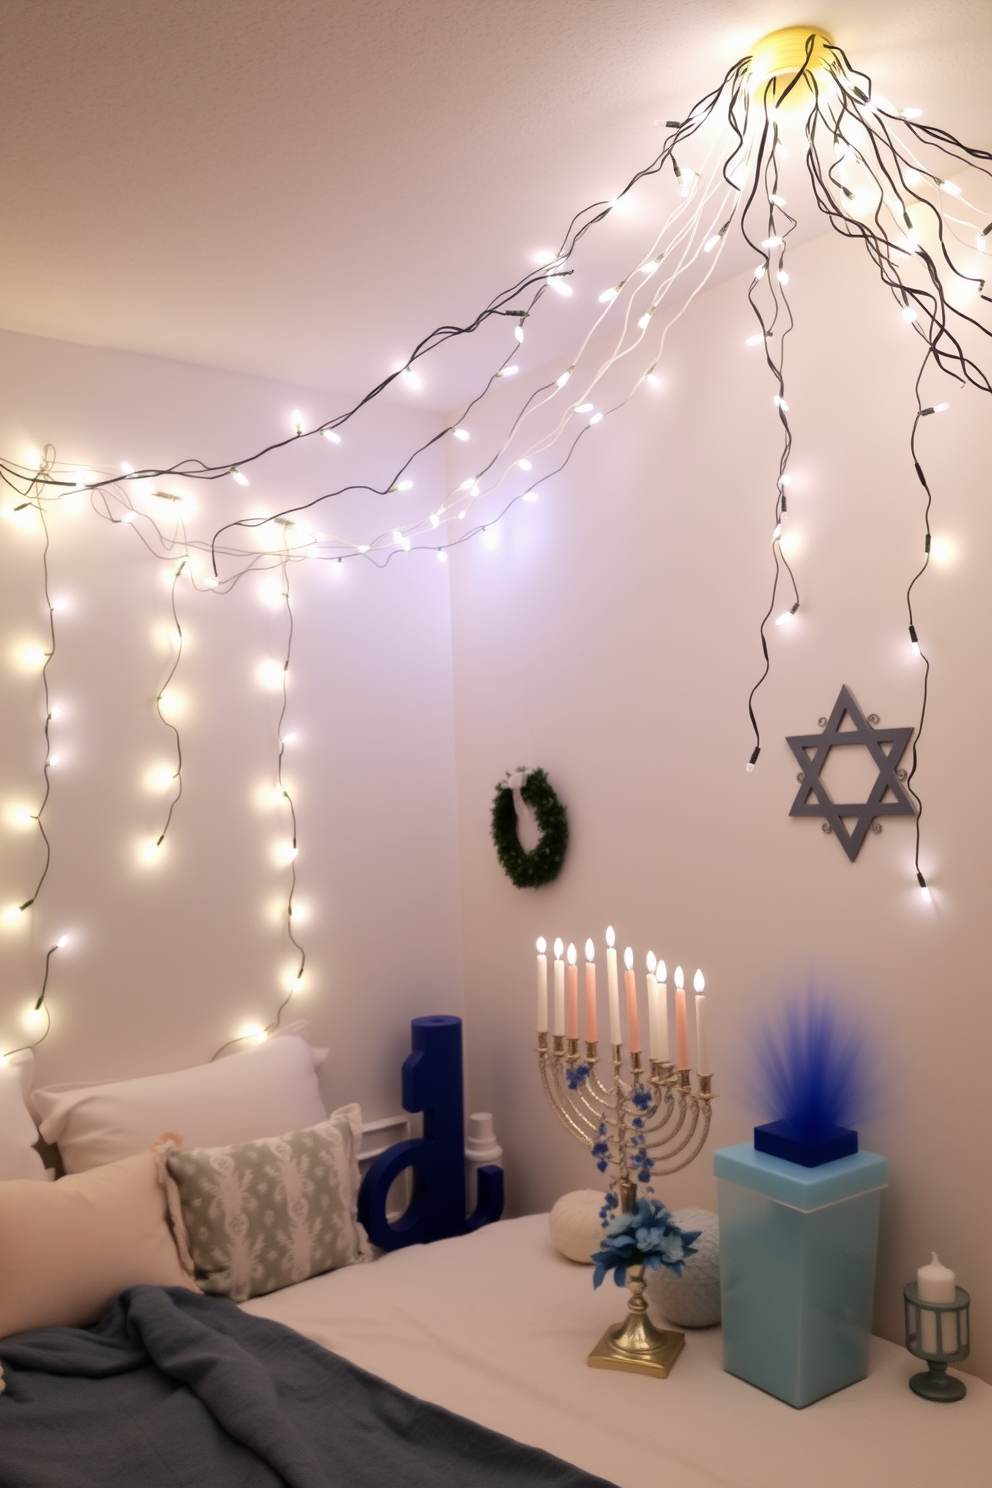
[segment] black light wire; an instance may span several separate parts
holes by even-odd
[[[44,859],[42,869],[32,894],[17,907],[22,914],[35,905],[49,872],[51,861],[51,844],[43,820],[51,792],[51,726],[52,718],[48,669],[56,651],[57,642],[54,611],[50,590],[49,556],[51,540],[42,500],[36,488],[44,484],[44,476],[51,468],[55,458],[54,447],[46,444],[38,470],[38,479],[31,481],[26,491],[19,492],[24,498],[14,509],[15,513],[30,507],[37,511],[44,537],[41,558],[44,603],[47,614],[49,635],[48,646],[41,671],[44,717],[43,736],[44,740],[43,793],[37,812],[33,814],[44,848]],[[52,957],[59,948],[57,943],[46,951],[39,995],[34,1004],[34,1012],[44,1012],[45,1028],[37,1038],[4,1053],[4,1057],[35,1048],[47,1038],[51,1027],[51,1018],[46,999]]]

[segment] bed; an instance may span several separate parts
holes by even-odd
[[[799,1412],[722,1371],[720,1328],[688,1333],[683,1353],[667,1381],[588,1369],[586,1356],[607,1325],[622,1318],[626,1296],[611,1285],[592,1290],[591,1269],[559,1257],[549,1241],[547,1215],[502,1221],[468,1236],[395,1252],[369,1265],[338,1271],[244,1304],[245,1311],[282,1322],[405,1390],[559,1457],[624,1488],[650,1488],[675,1474],[679,1488],[877,1488],[881,1484],[927,1488],[953,1474],[960,1483],[979,1484],[992,1472],[992,1386],[968,1376],[968,1396],[952,1409],[920,1401],[906,1383],[918,1365],[904,1349],[874,1338],[869,1378]]]

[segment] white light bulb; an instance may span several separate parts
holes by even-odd
[[[366,544],[359,544],[356,551],[362,554],[367,553],[370,549],[370,545]]]
[[[249,483],[247,477],[236,467],[232,467],[230,472],[236,482],[242,486],[247,486]]]
[[[550,287],[563,297],[570,297],[573,293],[571,285],[563,278],[556,276],[551,276],[546,280]]]
[[[789,406],[784,398],[779,395],[775,395],[773,399],[773,404],[784,412],[789,412]]]
[[[464,428],[457,427],[452,431],[455,438],[463,442],[468,441],[470,437],[469,433]]]
[[[785,487],[792,483],[792,475],[785,473],[779,477],[778,482],[779,487]]]
[[[303,433],[303,421],[302,416],[299,410],[294,410],[291,416],[291,424],[296,434],[299,435]]]
[[[914,639],[911,643],[911,648],[915,656],[921,655],[919,642]]]
[[[298,737],[295,731],[290,731],[282,737],[281,742],[285,745],[294,743]]]
[[[661,385],[661,379],[655,372],[651,371],[646,374],[645,381],[653,387],[658,389]]]
[[[325,427],[321,432],[324,438],[333,443],[338,444],[341,442],[341,438],[335,431]]]
[[[63,934],[56,942],[56,947],[60,949],[65,947],[68,943],[68,936]]]
[[[606,290],[599,295],[599,303],[609,303],[617,297],[619,292],[618,287],[613,287]]]
[[[936,414],[942,413],[948,410],[950,405],[945,402],[944,403],[940,403],[933,406],[933,412]]]
[[[522,326],[518,325],[514,330],[515,337],[518,343],[522,343],[524,339],[524,330]]]
[[[49,767],[57,766],[60,760],[60,754],[56,753],[50,755],[46,763]]]
[[[120,464],[120,468],[125,475],[130,475],[134,473],[134,467],[124,460]]]
[[[793,622],[795,617],[791,610],[787,610],[777,617],[775,623],[778,626],[788,626]]]
[[[529,471],[532,467],[531,461],[525,458],[521,458],[517,463],[519,468],[525,471]]]
[[[962,195],[962,187],[955,182],[947,181],[941,181],[939,184],[942,191],[951,196],[958,197]]]
[[[571,375],[571,369],[568,369],[558,377],[556,384],[559,388],[564,387],[568,381]]]
[[[409,479],[405,479],[398,482],[395,489],[400,492],[405,492],[413,488],[414,482]]]
[[[15,905],[7,907],[3,912],[3,920],[9,923],[15,923],[19,921],[23,912],[20,906]]]
[[[576,406],[575,412],[580,413],[584,413],[591,412],[594,406],[590,401]]]
[[[924,901],[928,904],[932,903],[932,896],[929,888],[925,883],[919,887]]]
[[[590,427],[594,426],[600,422],[604,416],[602,412],[595,412],[589,420],[589,425]]]
[[[770,249],[781,245],[784,241],[782,236],[774,235],[764,240],[761,245],[763,249]]]
[[[422,385],[420,376],[409,366],[402,369],[402,374],[407,386],[412,389],[419,389]]]
[[[778,271],[777,278],[780,284],[784,286],[790,282],[790,276],[786,270],[783,269]]]
[[[781,195],[774,193],[770,193],[768,199],[772,203],[780,207],[784,207],[786,204],[786,199]]]
[[[756,280],[760,280],[766,272],[766,267],[764,264],[760,264],[753,270],[753,278]]]
[[[58,719],[61,715],[61,709],[58,705],[54,705],[50,711],[49,717],[53,720]]]
[[[516,365],[510,365],[501,369],[497,374],[498,377],[508,377],[516,375],[519,369]]]
[[[133,510],[127,510],[121,516],[120,521],[124,524],[130,524],[136,519],[137,513]]]
[[[909,107],[900,111],[902,118],[909,120],[914,120],[922,116],[922,109],[915,107]]]
[[[717,247],[721,240],[720,234],[717,234],[710,237],[704,244],[704,252],[709,253],[713,251]]]
[[[447,553],[443,550],[438,550],[437,555],[438,562],[447,563]]]
[[[683,167],[681,171],[681,194],[686,197],[692,192],[698,179],[697,173],[690,168]]]
[[[908,323],[914,323],[917,319],[917,312],[914,306],[910,305],[905,305],[900,312],[904,320]]]
[[[440,517],[437,512],[432,512],[430,515],[431,526],[435,528],[440,524]]]
[[[647,312],[640,317],[637,323],[639,328],[643,330],[649,325],[651,317],[651,312]]]
[[[532,490],[523,493],[523,500],[530,503],[536,503],[539,499],[539,492]]]
[[[259,1025],[254,1023],[250,1023],[241,1028],[238,1038],[246,1040],[253,1040],[260,1043],[265,1041],[267,1037],[265,1030]]]
[[[775,542],[781,537],[782,529],[781,522],[778,522],[773,530],[772,541]]]

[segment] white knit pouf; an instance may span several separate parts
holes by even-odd
[[[552,1242],[562,1255],[577,1263],[592,1264],[592,1255],[602,1244],[603,1230],[599,1212],[604,1205],[604,1192],[596,1190],[580,1190],[565,1194],[554,1204],[549,1217],[549,1229]]]
[[[686,1208],[671,1213],[675,1222],[682,1230],[701,1231],[699,1239],[694,1242],[697,1253],[683,1263],[681,1278],[665,1266],[648,1273],[647,1293],[649,1301],[666,1320],[679,1327],[699,1328],[712,1326],[720,1322],[719,1227],[717,1215],[704,1209]]]

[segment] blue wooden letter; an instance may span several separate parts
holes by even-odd
[[[461,1018],[440,1015],[415,1018],[411,1024],[412,1052],[402,1066],[402,1105],[409,1113],[423,1111],[423,1138],[397,1143],[375,1159],[364,1176],[359,1195],[359,1217],[373,1243],[385,1251],[466,1233],[500,1218],[503,1207],[503,1168],[486,1164],[478,1169],[478,1203],[474,1214],[466,1219],[465,1170]],[[391,1223],[386,1215],[386,1201],[392,1183],[408,1167],[413,1169],[413,1191],[410,1204],[401,1218]]]

